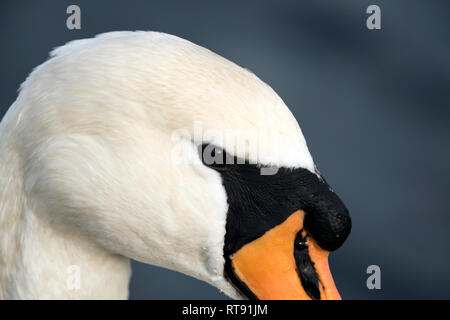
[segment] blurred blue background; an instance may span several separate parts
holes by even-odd
[[[99,33],[118,30],[155,30],[174,34],[206,47],[252,71],[271,86],[284,100],[299,121],[316,163],[323,174],[344,201],[352,214],[353,231],[345,245],[331,256],[331,268],[342,297],[348,299],[411,299],[450,298],[450,202],[450,103],[450,1],[418,1],[408,0],[386,1],[316,1],[132,1],[19,1],[0,2],[0,77],[0,117],[15,100],[20,84],[34,67],[45,61],[51,49],[73,39],[91,37]],[[133,276],[130,286],[130,299],[227,299],[219,291],[209,285],[178,273],[133,262]],[[75,3],[81,7],[81,30],[67,30],[66,25],[66,7]],[[366,25],[366,9],[371,3],[381,7],[381,30],[367,30]],[[381,290],[368,290],[366,286],[366,268],[373,263],[381,267]]]

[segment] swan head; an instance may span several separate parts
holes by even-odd
[[[78,233],[109,252],[178,271],[208,282],[234,298],[283,299],[340,299],[327,264],[328,253],[340,247],[350,233],[351,223],[347,209],[316,168],[299,125],[280,97],[254,74],[204,48],[177,37],[155,32],[114,32],[71,42],[54,50],[49,60],[34,71],[23,85],[18,100],[29,106],[19,121],[26,129],[19,134],[26,172],[24,186],[33,208],[52,223]]]

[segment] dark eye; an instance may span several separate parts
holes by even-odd
[[[219,147],[216,146],[211,144],[203,144],[201,147],[201,152],[200,156],[202,160],[202,162],[207,166],[216,169],[223,169],[227,167],[227,156],[225,151]]]

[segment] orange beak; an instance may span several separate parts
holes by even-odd
[[[247,286],[258,299],[265,300],[312,300],[305,290],[299,275],[294,255],[294,242],[299,231],[306,234],[303,228],[304,211],[299,210],[290,215],[284,222],[268,231],[261,237],[245,245],[230,257],[233,271],[238,278]],[[321,300],[340,300],[341,298],[334,283],[328,264],[329,251],[323,249],[309,236],[306,243],[310,260],[318,277],[318,285]]]

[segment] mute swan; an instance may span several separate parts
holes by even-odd
[[[252,73],[202,47],[174,36],[156,32],[111,32],[88,39],[73,41],[52,51],[50,59],[35,69],[22,85],[18,97],[1,121],[0,132],[0,298],[9,299],[126,299],[130,274],[129,258],[181,272],[212,284],[232,298],[285,299],[339,299],[327,262],[328,253],[341,245],[350,233],[351,223],[347,209],[317,171],[298,123],[278,95]],[[249,151],[257,138],[247,132],[269,132],[275,139],[264,148],[257,143],[253,153]],[[76,289],[67,285],[72,266],[78,267],[80,284]],[[235,163],[206,162],[206,154],[215,159],[231,158]],[[176,161],[178,153],[191,161]],[[262,169],[275,170],[267,175]],[[220,138],[223,132],[227,133],[227,139]]]

